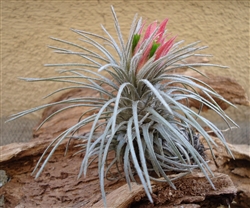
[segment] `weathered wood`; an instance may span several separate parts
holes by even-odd
[[[0,195],[4,194],[7,206],[11,207],[24,205],[25,207],[42,206],[84,207],[99,206],[102,202],[100,201],[101,197],[99,186],[99,180],[97,170],[97,160],[91,165],[88,174],[86,178],[82,177],[77,180],[77,177],[83,155],[72,156],[76,150],[73,146],[77,143],[72,142],[70,146],[68,154],[64,156],[64,150],[65,144],[61,144],[59,148],[54,154],[46,166],[40,177],[36,180],[30,175],[39,158],[40,154],[30,155],[20,153],[13,157],[9,157],[10,159],[1,163],[1,168],[6,171],[11,180],[4,185],[0,190]],[[223,174],[215,173],[215,177],[212,179],[217,190],[213,190],[201,173],[197,173],[175,182],[177,192],[164,183],[158,184],[153,182],[153,198],[155,202],[155,207],[165,204],[164,207],[170,207],[174,204],[194,204],[199,205],[200,202],[205,202],[211,196],[219,196],[228,194],[229,199],[236,191],[231,180],[227,175]],[[142,204],[148,204],[143,188],[139,185],[133,185],[133,192],[130,192],[127,185],[123,179],[119,181],[106,181],[105,188],[107,192],[108,205],[115,207],[126,207],[127,205],[140,200]],[[239,155],[246,157],[248,156],[241,153]],[[41,153],[42,149],[37,148]],[[39,146],[41,143],[35,143]],[[220,200],[226,199],[222,197]],[[28,149],[23,149],[24,152]],[[141,204],[137,203],[138,207]]]
[[[209,205],[210,198],[217,197],[223,195],[225,196],[217,200],[218,206],[221,204],[228,205],[230,204],[237,190],[234,186],[232,180],[228,177],[230,176],[216,172],[212,180],[217,190],[213,190],[211,186],[203,174],[199,173],[194,173],[175,182],[176,190],[170,187],[165,183],[160,183],[152,182],[152,186],[154,203],[154,207],[164,204],[164,207],[178,206],[189,207],[185,205],[195,203],[197,207],[201,207],[200,204]],[[107,206],[115,208],[124,208],[128,207],[133,203],[135,204],[131,207],[149,207],[153,205],[148,202],[142,185],[138,185],[132,182],[131,188],[132,188],[131,192],[128,188],[127,184],[124,185],[110,193],[107,197]],[[100,200],[99,202],[93,205],[93,207],[103,207],[103,200]],[[216,204],[214,202],[213,206]]]
[[[94,161],[88,170],[87,176],[78,178],[79,171],[83,156],[82,154],[74,155],[74,153],[80,149],[74,146],[80,142],[72,141],[69,146],[68,154],[64,155],[65,147],[65,143],[60,145],[46,165],[41,175],[36,179],[31,174],[41,155],[44,149],[37,147],[38,153],[27,155],[25,147],[23,150],[25,154],[22,154],[22,150],[15,157],[9,157],[10,159],[1,163],[1,169],[5,171],[10,180],[0,188],[0,196],[4,195],[6,208],[18,206],[22,207],[90,207],[85,204],[93,204],[101,199],[101,195],[99,187],[99,178],[98,174],[97,161]],[[106,181],[105,185],[107,193],[116,189],[124,184],[124,180],[119,181]],[[40,146],[40,142],[32,143]],[[7,147],[4,145],[3,150]]]
[[[218,147],[213,147],[214,152],[216,159],[216,164],[212,161],[212,157],[209,151],[206,152],[208,156],[211,160],[210,166],[212,169],[214,171],[226,174],[231,178],[234,184],[237,189],[237,194],[235,200],[240,207],[246,208],[250,207],[250,145],[243,145],[227,144],[234,156],[234,159],[229,156],[222,143],[218,138],[214,137],[213,138],[216,143]],[[203,145],[204,143],[207,149],[208,147],[203,139]]]
[[[19,204],[26,207],[41,206],[55,206],[88,207],[92,206],[96,203],[101,203],[101,196],[99,186],[99,180],[97,170],[97,160],[90,167],[88,174],[86,178],[82,177],[77,179],[78,174],[83,155],[81,154],[74,156],[73,155],[77,150],[74,146],[79,143],[74,141],[70,144],[68,154],[64,156],[66,141],[61,144],[50,160],[39,178],[35,180],[33,176],[30,175],[46,145],[42,145],[38,138],[30,142],[23,144],[23,148],[19,148],[18,152],[9,151],[9,157],[5,156],[1,163],[1,169],[6,171],[11,180],[4,185],[0,190],[0,195],[4,195],[7,207],[13,207]],[[182,205],[184,207],[190,207],[192,203],[198,207],[201,202],[206,202],[209,198],[209,194],[213,196],[217,195],[221,201],[231,197],[235,190],[232,185],[231,179],[237,189],[235,201],[243,207],[249,207],[250,195],[249,189],[250,185],[249,175],[250,171],[250,150],[248,145],[234,145],[228,144],[235,156],[235,160],[231,159],[217,138],[214,138],[215,141],[219,147],[214,149],[218,167],[214,164],[209,151],[206,151],[210,166],[215,173],[213,180],[218,192],[214,192],[209,185],[205,185],[205,195],[197,195],[193,192],[192,197],[188,197],[180,191],[185,183],[194,180],[196,184],[190,184],[184,185],[192,191],[201,188],[202,181],[207,184],[206,180],[198,174],[198,180],[196,175],[187,176],[188,180],[182,179],[175,182],[179,191],[175,192],[165,184],[153,184],[153,198],[155,202],[155,207],[171,207],[173,203]],[[125,205],[133,202],[140,201],[137,205],[149,203],[146,198],[143,190],[140,185],[136,185],[136,191],[130,193],[127,185],[123,179],[119,181],[106,181],[106,188],[108,199],[108,203],[120,203],[116,207],[125,207]],[[125,202],[117,199],[114,201],[110,200],[118,190],[119,194],[116,197],[127,195]],[[221,177],[227,182],[223,182],[223,186],[219,186],[216,180]],[[10,145],[2,146],[2,151],[6,153],[10,149]],[[169,196],[178,196],[179,193],[179,197],[169,199]],[[19,144],[15,144],[12,149],[14,149]],[[50,142],[53,140],[49,139],[45,142]],[[227,196],[225,191],[229,191]],[[122,195],[121,190],[124,192]],[[170,193],[170,195],[165,194]]]

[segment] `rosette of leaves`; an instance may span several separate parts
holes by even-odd
[[[169,38],[166,30],[167,18],[160,23],[154,22],[148,26],[143,34],[144,22],[136,15],[132,23],[129,35],[126,42],[124,41],[114,9],[111,8],[114,19],[114,26],[117,36],[117,40],[102,26],[106,37],[84,31],[73,29],[72,31],[81,36],[81,41],[91,48],[95,48],[98,52],[74,43],[54,38],[54,40],[74,47],[76,51],[50,46],[58,53],[79,56],[87,62],[79,63],[47,64],[47,66],[59,67],[64,68],[59,72],[63,74],[56,77],[44,78],[21,78],[27,81],[50,81],[70,83],[73,85],[54,91],[50,95],[66,90],[78,88],[94,90],[99,93],[100,97],[78,97],[44,105],[15,114],[10,120],[47,107],[64,103],[69,104],[46,118],[40,126],[57,114],[77,106],[87,106],[92,108],[83,113],[78,123],[61,133],[47,148],[35,168],[34,173],[38,170],[36,177],[40,175],[42,170],[56,149],[64,139],[74,138],[83,140],[81,145],[84,154],[79,175],[86,175],[88,167],[93,160],[98,160],[98,167],[101,190],[105,205],[104,178],[117,179],[124,176],[129,186],[132,181],[139,181],[143,186],[148,199],[152,202],[151,191],[151,180],[166,182],[175,189],[173,181],[197,168],[203,172],[210,184],[214,187],[210,179],[213,174],[205,159],[203,146],[199,141],[199,135],[203,136],[213,154],[212,145],[217,145],[203,127],[208,127],[221,140],[225,147],[232,156],[222,133],[212,122],[200,115],[200,110],[196,111],[189,107],[190,98],[200,103],[201,108],[205,105],[218,114],[228,125],[235,124],[225,113],[215,101],[214,97],[232,105],[203,82],[192,77],[172,73],[175,69],[187,67],[201,73],[194,67],[203,66],[224,67],[219,65],[199,63],[186,63],[185,59],[192,56],[206,56],[199,52],[207,47],[198,46],[199,41],[182,47],[183,41],[175,42],[175,37]],[[87,137],[77,136],[77,131],[90,122],[92,126]],[[107,157],[111,151],[115,155],[112,161],[108,162]],[[169,173],[178,173],[176,178],[169,177]],[[206,99],[199,94],[197,90],[206,95]],[[48,156],[44,158],[48,151]]]

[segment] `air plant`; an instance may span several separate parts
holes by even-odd
[[[33,173],[38,177],[53,153],[64,139],[75,138],[82,140],[81,150],[84,154],[79,173],[79,177],[86,174],[89,166],[94,159],[98,159],[98,169],[102,196],[106,205],[104,185],[104,178],[113,178],[125,177],[127,184],[131,186],[131,181],[139,181],[143,186],[148,199],[153,202],[151,195],[151,180],[166,182],[175,189],[174,180],[191,172],[195,169],[201,169],[211,186],[215,188],[210,178],[213,174],[204,156],[204,148],[199,140],[199,136],[204,137],[213,156],[212,146],[216,144],[208,133],[204,130],[204,126],[208,127],[221,141],[229,153],[233,157],[222,133],[214,124],[200,114],[201,108],[197,111],[190,108],[189,103],[190,99],[196,100],[201,106],[206,106],[217,113],[230,127],[230,123],[236,125],[225,113],[215,101],[214,98],[222,100],[230,105],[230,103],[203,82],[192,77],[174,73],[175,69],[187,67],[200,73],[195,67],[200,66],[225,67],[220,65],[204,63],[186,63],[185,59],[192,56],[207,56],[199,52],[207,47],[198,46],[199,41],[182,47],[183,41],[175,42],[176,37],[170,37],[166,30],[168,19],[163,20],[160,24],[154,22],[148,26],[144,32],[145,21],[135,15],[127,41],[124,41],[114,9],[111,7],[116,32],[117,40],[102,26],[106,36],[99,35],[84,31],[73,29],[71,30],[82,37],[81,41],[85,44],[95,48],[98,52],[71,42],[53,38],[53,40],[75,47],[76,51],[49,46],[58,53],[80,56],[87,62],[83,63],[48,64],[45,66],[62,67],[60,73],[68,75],[46,78],[21,78],[27,81],[52,81],[69,83],[73,86],[61,88],[50,95],[66,90],[78,88],[85,89],[92,89],[99,93],[99,97],[78,97],[44,105],[13,115],[12,119],[43,109],[49,106],[65,103],[70,104],[47,117],[41,125],[57,114],[77,106],[87,106],[92,107],[83,113],[79,122],[63,132],[48,146],[35,168]],[[77,131],[90,122],[92,126],[88,136],[77,135]],[[112,161],[108,162],[107,157],[111,151],[115,155]],[[177,178],[171,178],[168,173],[178,173]],[[206,99],[201,96],[198,91],[206,95]],[[42,164],[42,162],[47,152],[49,153]],[[106,43],[101,45],[100,41]],[[116,56],[111,54],[115,52]]]

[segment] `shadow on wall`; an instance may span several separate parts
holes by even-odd
[[[0,132],[0,146],[12,143],[26,142],[32,139],[33,129],[37,123],[39,121],[38,120],[26,118],[22,118],[5,123],[5,121],[9,118],[7,118],[3,117],[5,118],[0,118],[1,119]]]
[[[249,122],[245,121],[241,121],[239,122],[235,121],[239,126],[239,128],[236,128],[230,131],[230,130],[223,132],[223,133],[225,137],[229,143],[238,144],[246,144],[250,145],[250,135]],[[219,129],[223,130],[228,128],[225,123],[214,123]]]

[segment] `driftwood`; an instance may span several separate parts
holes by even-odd
[[[236,201],[239,206],[245,208],[250,207],[250,145],[241,144],[243,145],[228,144],[228,145],[234,156],[233,160],[222,146],[222,144],[217,137],[212,137],[218,146],[217,148],[213,148],[215,153],[216,161],[216,165],[213,161],[210,165],[213,171],[214,171],[226,174],[231,178],[234,184],[237,189],[237,194],[234,200]],[[207,154],[211,159],[211,154],[210,156],[208,151]]]
[[[80,142],[75,141],[71,142],[68,153],[64,156],[66,140],[61,144],[50,160],[39,178],[37,179],[30,175],[39,158],[48,144],[52,141],[54,136],[60,133],[60,128],[68,128],[59,123],[51,123],[52,126],[47,126],[45,135],[41,131],[38,137],[27,143],[16,143],[7,145],[1,147],[1,169],[9,177],[3,177],[5,181],[0,189],[0,196],[5,196],[5,203],[6,207],[36,207],[48,207],[52,206],[57,207],[89,207],[102,204],[96,162],[92,164],[86,178],[77,179],[78,173],[83,156],[81,154],[73,156],[78,149],[74,146]],[[154,207],[174,207],[173,204],[183,206],[184,208],[193,207],[212,207],[207,203],[229,203],[236,191],[234,200],[238,207],[249,207],[250,195],[249,186],[250,188],[250,150],[248,145],[234,145],[228,144],[235,157],[235,160],[231,159],[226,152],[217,138],[213,138],[219,147],[214,150],[217,161],[217,167],[214,163],[208,151],[206,151],[208,159],[211,161],[210,166],[215,173],[215,179],[220,178],[221,182],[214,181],[217,189],[215,193],[208,184],[205,190],[201,196],[193,193],[187,197],[187,193],[192,193],[194,186],[184,184],[190,181],[184,179],[175,182],[185,187],[189,187],[184,194],[179,193],[179,197],[172,197],[173,195],[178,196],[175,191],[161,184],[153,184],[154,195],[153,195],[155,202]],[[126,185],[124,179],[119,181],[107,181],[105,186],[107,192],[108,204],[114,207],[125,207],[132,203],[134,207],[152,207],[153,205],[148,202],[140,185],[136,185],[137,191],[131,193]],[[207,181],[197,173],[199,175],[194,175],[186,176],[197,182],[199,189],[201,183],[207,184]],[[119,204],[114,205],[112,200],[119,198]],[[90,130],[86,127],[81,133],[85,133]],[[119,188],[121,188],[123,194],[116,195],[117,191],[121,193]],[[211,196],[217,200],[216,202],[211,202]],[[126,195],[131,197],[124,197],[120,198],[118,197]],[[222,182],[223,186],[219,185]],[[47,136],[51,133],[50,137]],[[231,207],[234,207],[232,203]],[[57,131],[52,130],[57,129]]]
[[[79,143],[76,140],[70,143],[69,151],[65,157],[64,153],[66,141],[62,143],[49,161],[40,177],[36,179],[30,175],[45,147],[37,138],[24,145],[19,144],[22,148],[15,148],[18,144],[13,145],[12,144],[1,147],[1,151],[4,157],[1,158],[1,168],[11,180],[6,182],[0,189],[0,195],[4,195],[6,207],[36,207],[34,206],[43,207],[97,207],[102,204],[97,169],[97,163],[95,162],[90,166],[87,177],[81,177],[77,179],[78,173],[83,155],[73,155],[78,149],[73,146]],[[177,192],[163,183],[152,183],[153,191],[154,207],[173,207],[178,204],[187,207],[213,207],[219,203],[226,205],[230,203],[233,198],[238,207],[249,207],[250,197],[249,186],[250,188],[250,163],[249,146],[235,145],[228,144],[235,156],[235,160],[232,160],[225,151],[218,139],[214,138],[219,147],[215,150],[215,154],[218,167],[217,168],[207,150],[207,157],[211,160],[210,165],[215,174],[213,179],[214,184],[217,189],[213,190],[201,173],[195,173],[179,180],[175,181]],[[132,203],[134,207],[153,207],[148,201],[141,186],[134,184],[131,193],[123,180],[118,181],[106,181],[105,188],[107,192],[108,205],[115,207],[127,207]],[[231,207],[234,207],[232,203]]]
[[[230,205],[233,198],[237,191],[231,180],[227,175],[216,172],[212,180],[217,190],[213,190],[211,186],[206,179],[203,174],[199,173],[194,173],[183,178],[175,182],[176,190],[171,188],[165,183],[153,183],[152,187],[153,191],[153,195],[154,205],[150,204],[145,196],[144,190],[142,186],[135,183],[133,183],[131,192],[126,184],[110,193],[107,197],[107,205],[112,207],[123,208],[129,207],[130,204],[133,207],[158,207],[163,205],[163,203],[165,207],[170,207],[175,205],[183,206],[192,204],[200,207],[200,206],[204,207],[205,206],[210,207],[222,205]],[[104,204],[102,200],[97,203],[92,206],[94,207],[100,207]],[[217,197],[216,201],[211,202],[211,199]]]
[[[5,207],[102,207],[103,203],[101,198],[97,168],[97,161],[91,164],[86,178],[83,177],[77,178],[83,156],[83,154],[73,155],[80,148],[74,146],[80,142],[74,139],[70,144],[66,156],[64,156],[67,140],[63,141],[53,155],[45,167],[41,175],[36,180],[31,174],[36,164],[44,150],[53,140],[57,136],[63,131],[77,122],[81,113],[87,109],[78,107],[70,109],[55,116],[47,122],[38,130],[34,132],[34,139],[26,143],[14,143],[0,147],[1,154],[0,161],[1,166],[0,175],[0,208],[1,206],[1,199],[5,201]],[[228,205],[234,200],[230,207],[250,207],[250,150],[248,145],[234,145],[228,144],[235,156],[235,160],[231,159],[225,151],[218,139],[214,138],[219,147],[215,151],[216,160],[217,164],[214,163],[209,151],[206,151],[207,157],[211,162],[209,164],[215,174],[213,179],[214,184],[217,189],[213,190],[202,174],[196,172],[181,179],[176,181],[177,191],[173,190],[164,183],[158,184],[152,182],[154,204],[149,203],[141,186],[136,184],[133,184],[131,193],[124,179],[117,181],[105,181],[105,188],[107,195],[107,202],[110,207],[181,207],[185,208],[206,207],[217,207],[221,204]],[[207,80],[205,81],[224,97],[234,104],[249,105],[249,102],[242,87],[230,78],[215,77],[210,75],[212,81]],[[78,89],[63,94],[54,101],[62,100],[71,97],[78,97],[83,95],[98,96],[92,90],[84,91]],[[49,115],[64,106],[61,105],[45,109],[41,121]],[[89,132],[90,126],[87,126],[77,133],[84,134]],[[194,102],[190,102],[193,107],[200,107]],[[218,104],[224,109],[228,107],[222,103]],[[112,159],[113,155],[111,154],[108,159]],[[183,71],[186,74],[192,72]],[[197,75],[197,78],[205,80]]]

